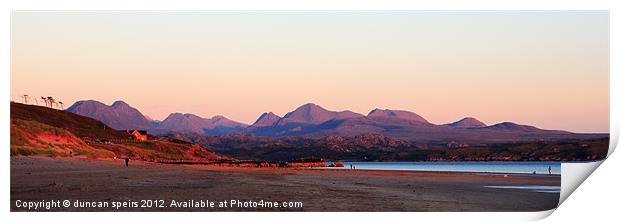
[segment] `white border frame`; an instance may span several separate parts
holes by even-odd
[[[526,0],[514,1],[472,0],[466,1],[456,0],[417,1],[395,0],[380,1],[362,0],[271,0],[256,1],[250,0],[211,1],[187,0],[170,1],[156,0],[95,1],[77,0],[59,0],[55,1],[35,0],[17,0],[1,3],[3,16],[0,16],[0,26],[3,31],[0,35],[0,46],[3,51],[0,61],[3,65],[2,79],[10,78],[10,31],[10,10],[610,10],[610,39],[618,39],[618,27],[620,16],[614,9],[618,9],[612,0],[607,1],[599,0],[583,1],[569,0]],[[196,220],[235,220],[306,221],[326,220],[339,221],[361,220],[366,221],[397,220],[438,220],[443,221],[466,220],[486,221],[507,220],[534,220],[546,217],[553,211],[526,213],[26,213],[9,213],[9,201],[0,201],[1,217],[12,217],[11,221],[29,221],[33,220],[60,221],[104,221],[131,220],[142,221],[146,218],[153,221]],[[618,45],[611,41],[610,46],[610,137],[610,155],[617,145],[619,124],[618,120],[619,108],[618,85],[619,81],[617,63]],[[9,103],[0,103],[0,139],[3,149],[8,150],[9,144]],[[4,152],[2,160],[4,167],[0,168],[0,172],[4,179],[0,186],[2,200],[10,199],[10,183],[9,152]],[[0,94],[4,101],[10,100],[10,81],[0,81]],[[584,207],[595,205],[589,209],[593,211],[603,207],[597,207],[596,203],[581,203],[572,213],[579,216]],[[600,215],[600,212],[589,212],[585,218],[590,218],[594,214]]]

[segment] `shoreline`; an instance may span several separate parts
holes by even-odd
[[[229,208],[223,209],[167,208],[95,209],[70,208],[54,209],[54,211],[536,211],[557,208],[560,193],[542,193],[525,190],[488,188],[495,186],[560,186],[560,176],[537,176],[514,174],[488,174],[457,172],[371,170],[341,170],[306,168],[260,168],[162,164],[132,160],[127,168],[121,160],[101,160],[78,158],[26,157],[11,157],[11,211],[25,211],[14,206],[16,200],[66,199],[93,201],[109,201],[151,199],[161,199],[166,201],[187,199],[228,200],[300,201],[304,203],[303,208],[288,209],[276,208]]]
[[[335,170],[358,171],[386,171],[390,172],[394,171],[401,172],[410,172],[433,173],[446,173],[467,174],[488,175],[492,175],[501,176],[505,175],[514,176],[530,176],[535,177],[539,176],[554,177],[561,177],[561,174],[534,174],[530,173],[510,172],[488,172],[466,171],[445,171],[423,170],[401,170],[397,169],[393,170],[383,169],[330,169],[330,167],[322,167],[324,168],[308,168],[314,170]]]
[[[383,172],[388,173],[392,172],[409,173],[427,173],[450,174],[460,174],[483,175],[501,176],[506,175],[513,176],[556,177],[562,176],[559,174],[536,174],[512,172],[487,172],[465,171],[445,171],[423,170],[399,170],[377,169],[349,169],[345,167],[264,167],[231,166],[219,165],[219,162],[214,164],[208,163],[177,163],[155,162],[139,160],[131,160],[129,165],[135,165],[136,163],[140,166],[145,165],[174,166],[203,169],[236,170],[234,169],[247,170],[253,169],[260,170],[264,170],[268,171],[276,169],[277,170],[298,170],[302,171],[307,170],[330,171],[334,171],[367,172],[367,173],[376,172]],[[118,159],[100,158],[76,157],[57,157],[35,156],[20,156],[16,158],[45,158],[61,160],[82,160],[91,161],[114,162],[122,163],[123,159],[119,158]]]
[[[415,172],[426,172],[449,173],[461,173],[484,174],[511,175],[518,176],[555,176],[560,177],[562,173],[554,173],[550,174],[544,173],[540,173],[536,174],[523,172],[502,172],[480,171],[458,171],[426,170],[387,169],[350,169],[345,166],[341,167],[319,166],[315,166],[321,163],[326,163],[331,161],[323,162],[305,162],[313,165],[305,166],[276,166],[280,162],[266,161],[242,161],[236,162],[232,161],[224,162],[215,162],[211,163],[207,162],[154,162],[152,163],[188,166],[221,167],[240,168],[272,168],[295,169],[329,170],[341,170],[364,171],[392,171]],[[406,161],[402,162],[396,161],[386,161],[385,163],[426,163],[433,162],[452,163],[450,162],[467,163],[470,161],[420,161],[416,162],[412,161]],[[539,161],[488,161],[491,163],[519,163],[526,162],[539,163]],[[242,164],[250,162],[258,166],[234,166],[234,164]],[[341,161],[345,163],[382,163],[384,162],[365,162],[361,161],[353,162]],[[271,164],[271,166],[259,166],[259,164],[263,162]],[[559,166],[562,162],[542,162],[547,163],[553,163]],[[471,161],[472,162],[488,162],[486,161]]]

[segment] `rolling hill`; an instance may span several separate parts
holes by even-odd
[[[230,158],[218,154],[202,146],[178,140],[150,136],[148,141],[136,141],[126,131],[117,131],[97,120],[65,111],[39,106],[11,103],[10,107],[11,131],[11,155],[37,155],[100,158],[126,157],[148,161],[173,161],[178,160],[207,161],[226,160]]]

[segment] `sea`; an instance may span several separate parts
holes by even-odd
[[[561,172],[561,162],[343,162],[345,167],[325,167],[328,169],[340,170],[345,169],[351,169],[354,165],[355,169],[364,170],[388,170],[411,171],[431,171],[454,172],[489,173],[518,173],[534,175],[533,173],[545,175],[549,174],[548,168],[551,167],[551,174],[554,176],[559,176]],[[511,186],[490,186],[483,186],[490,189],[515,189],[533,192],[548,193],[552,193],[559,194],[561,190],[561,186],[539,186],[535,185]]]
[[[355,169],[372,170],[389,170],[412,171],[433,171],[456,172],[492,173],[511,173],[542,174],[548,174],[548,168],[551,167],[551,175],[560,175],[561,171],[561,162],[343,162],[345,167],[327,167],[330,169],[350,169],[353,165]]]

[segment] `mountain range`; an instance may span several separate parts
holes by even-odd
[[[331,111],[312,103],[305,104],[281,117],[271,112],[264,112],[253,124],[249,125],[231,120],[223,116],[215,116],[211,118],[205,118],[192,114],[172,113],[162,121],[155,121],[145,116],[136,109],[124,102],[118,100],[109,106],[94,100],[78,101],[66,111],[96,119],[116,129],[144,129],[158,135],[173,133],[189,133],[209,135],[217,135],[235,133],[272,137],[291,136],[317,137],[332,136],[352,136],[370,134],[378,134],[406,140],[427,141],[499,142],[550,139],[572,139],[597,138],[608,134],[580,134],[557,130],[547,130],[534,127],[510,122],[504,122],[488,126],[484,123],[472,117],[467,117],[451,123],[443,124],[437,124],[431,123],[421,116],[411,111],[383,109],[375,109],[365,115],[346,110],[342,111]]]

